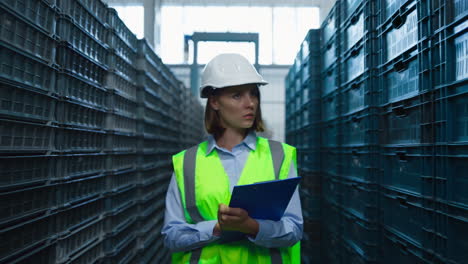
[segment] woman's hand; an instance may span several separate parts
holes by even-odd
[[[251,218],[245,210],[241,208],[232,208],[220,203],[218,210],[218,222],[221,230],[232,231],[239,231],[247,234],[254,237],[257,235],[259,228],[258,222],[255,219]]]

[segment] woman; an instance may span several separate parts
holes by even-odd
[[[205,127],[210,135],[209,140],[173,156],[174,171],[166,197],[165,220],[162,233],[165,237],[165,245],[173,252],[172,263],[300,263],[300,248],[299,241],[302,236],[303,223],[301,207],[297,188],[281,221],[260,220],[251,218],[246,211],[240,208],[231,208],[227,206],[234,186],[269,180],[296,177],[296,153],[293,147],[256,136],[255,132],[265,131],[261,115],[259,85],[267,84],[247,59],[237,54],[219,54],[206,65],[202,75],[201,98],[208,98],[205,113]],[[226,240],[227,234],[233,234],[232,230],[243,235],[240,239]]]

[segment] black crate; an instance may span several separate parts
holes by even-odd
[[[68,207],[62,208],[56,215],[55,233],[63,237],[65,236],[74,230],[77,230],[81,227],[97,220],[101,219],[101,215],[104,213],[105,207],[105,200],[101,197],[82,202],[83,203],[72,205]]]
[[[467,157],[468,149],[467,145],[463,143],[459,145],[452,144],[448,145],[442,144],[436,146],[434,161],[435,173],[434,171],[435,185],[435,197],[436,199],[452,205],[467,208],[468,206],[468,196],[466,191],[467,185],[468,166]]]
[[[139,104],[135,101],[121,93],[117,91],[113,91],[107,94],[107,101],[110,110],[114,111],[114,112],[132,119],[135,119],[140,116],[138,116],[138,108]]]
[[[77,178],[85,176],[97,175],[101,174],[105,171],[106,165],[106,154],[96,154],[75,154],[61,155],[56,158],[57,161],[55,162],[56,168],[56,178],[61,179],[70,179]]]
[[[341,146],[348,147],[356,147],[374,145],[378,145],[379,127],[379,116],[377,108],[372,107],[360,111],[350,115],[344,116],[341,120],[341,124],[343,133]]]
[[[329,204],[333,204],[335,206],[340,207],[340,210],[341,209],[344,197],[342,180],[341,180],[337,177],[330,174],[327,174],[322,180],[322,192],[324,201]]]
[[[130,170],[136,169],[137,164],[138,160],[138,155],[134,153],[118,152],[114,152],[116,153],[111,153],[107,155],[107,161],[106,170],[109,172],[114,172]]]
[[[54,92],[56,79],[57,69],[46,64],[43,61],[36,57],[25,53],[13,47],[9,48],[0,44],[0,59],[2,62],[2,67],[0,67],[0,79],[4,82],[10,82],[14,85],[20,85],[35,88],[47,92]]]
[[[445,26],[456,24],[460,22],[466,21],[466,17],[468,13],[468,5],[466,0],[434,0],[430,3],[432,4],[431,9],[432,13],[431,14],[431,18],[432,26],[435,30],[443,28]]]
[[[106,64],[107,60],[107,48],[105,47],[103,42],[97,39],[67,17],[63,16],[57,20],[57,34],[60,41],[69,45],[83,54],[90,59],[95,61],[100,64]]]
[[[467,207],[459,207],[442,202],[437,204],[436,221],[435,219],[436,227],[435,231],[437,235],[435,243],[436,247],[434,251],[436,253],[438,262],[445,263],[464,263],[468,257],[466,249],[467,243],[465,238],[468,231]]]
[[[18,219],[36,217],[50,214],[52,209],[54,209],[57,203],[54,197],[57,190],[57,186],[50,184],[50,185],[35,187],[31,187],[24,189],[7,191],[0,193],[0,197],[2,201],[1,209],[2,213],[0,221],[0,226],[11,225],[12,222],[19,221]]]
[[[124,23],[119,17],[116,10],[109,7],[108,12],[108,25],[109,23],[111,29],[124,41],[129,48],[136,51],[138,47],[138,41],[135,35],[127,27]]]
[[[7,118],[16,119],[20,119],[28,121],[34,121],[44,123],[55,122],[56,118],[54,114],[56,110],[57,100],[56,98],[46,94],[15,86],[12,86],[4,83],[0,83],[0,114]]]
[[[383,171],[382,172],[382,180],[381,184],[386,188],[415,195],[424,196],[431,199],[434,195],[434,180],[433,172],[435,160],[433,154],[433,149],[430,145],[425,147],[414,147],[386,148],[382,148],[382,153],[381,158]]]
[[[113,51],[110,51],[107,56],[107,65],[111,71],[118,73],[121,77],[125,78],[128,81],[134,83],[137,79],[137,71],[132,64],[128,62]]]
[[[56,142],[57,150],[64,153],[81,152],[100,152],[104,151],[105,145],[105,132],[95,130],[91,130],[74,128],[58,128],[57,131]]]
[[[136,217],[138,213],[138,206],[133,202],[131,202],[122,207],[106,213],[104,220],[104,226],[103,230],[105,234],[111,233],[115,230],[120,228],[126,225],[130,221]]]
[[[345,250],[344,253],[346,259],[349,259],[349,263],[377,263],[379,258],[379,228],[377,223],[370,222],[356,217],[351,214],[343,213],[343,238]]]
[[[58,74],[58,78],[56,88],[57,94],[62,98],[66,100],[74,101],[89,105],[94,107],[101,108],[107,108],[106,90],[99,85],[85,80],[73,74],[67,73],[63,71]]]
[[[383,251],[381,256],[384,264],[399,263],[434,263],[434,259],[431,253],[426,251],[427,250],[419,246],[400,234],[385,230],[383,237],[382,247]]]
[[[56,263],[56,253],[55,244],[50,243],[33,249],[29,252],[26,252],[20,256],[16,256],[18,257],[10,260],[12,261],[8,263],[20,264],[41,263]]]
[[[96,62],[89,59],[83,55],[79,52],[69,47],[60,45],[57,50],[57,62],[61,68],[62,71],[76,75],[82,78],[99,86],[104,85],[107,72],[106,68],[104,68],[104,65],[96,63]]]
[[[101,174],[97,175],[80,178],[76,178],[72,180],[63,181],[58,184],[56,194],[55,200],[58,206],[65,207],[85,201],[99,197],[107,191],[106,184],[106,175]]]
[[[0,156],[0,189],[4,190],[9,189],[17,189],[22,186],[37,185],[42,185],[56,177],[55,165],[57,161],[57,156],[51,155],[40,155],[36,156]]]
[[[115,112],[112,112],[107,114],[106,119],[106,124],[105,129],[111,132],[124,133],[130,135],[136,135],[137,131],[137,120],[133,118],[126,115]]]
[[[375,183],[370,184],[361,182],[357,182],[351,179],[343,179],[339,181],[341,185],[341,190],[343,194],[343,199],[341,205],[345,211],[359,218],[368,222],[377,223],[378,219],[378,189]]]
[[[382,133],[380,133],[380,143],[385,146],[405,146],[425,144],[433,143],[434,137],[432,129],[433,125],[433,106],[430,97],[422,95],[413,98],[389,104],[382,109],[382,113],[380,119],[380,126]]]
[[[55,39],[50,36],[45,32],[37,28],[36,25],[31,23],[31,22],[0,6],[0,19],[2,23],[0,27],[0,40],[3,45],[8,45],[29,53],[41,59],[46,65],[54,64],[55,60],[55,53],[57,44]]]
[[[113,52],[130,64],[134,66],[137,62],[137,51],[128,46],[115,32],[116,31],[110,31],[108,37],[108,43],[111,49],[113,49]]]
[[[386,233],[389,231],[399,236],[403,237],[409,242],[420,248],[425,248],[429,249],[433,248],[433,234],[435,222],[433,205],[431,200],[420,197],[422,196],[410,195],[402,192],[381,188],[381,212],[382,218],[381,223]]]
[[[113,192],[126,187],[135,185],[135,184],[139,182],[138,173],[136,170],[124,170],[126,171],[121,171],[113,173],[108,173],[107,176],[107,191],[113,191]]]
[[[86,32],[102,43],[107,43],[108,39],[107,34],[107,25],[105,24],[107,19],[105,11],[99,11],[99,17],[92,13],[84,6],[82,1],[70,0],[55,0],[58,10],[59,14],[63,14],[70,18]]]
[[[27,20],[34,25],[40,28],[46,32],[49,36],[55,34],[56,22],[56,12],[52,6],[50,2],[54,1],[56,0],[49,1],[37,0],[27,1],[27,2],[16,0],[5,0],[1,2],[2,8],[6,8],[12,11],[17,16]]]
[[[118,72],[116,71],[111,71],[107,73],[105,80],[105,87],[109,89],[110,90],[114,91],[119,95],[135,102],[136,102],[137,98],[137,91],[138,91],[137,87],[133,81],[126,78]]]
[[[70,258],[71,263],[78,264],[91,264],[98,263],[98,262],[103,256],[103,242],[99,240],[92,243],[87,247],[78,252],[72,256]]]
[[[44,216],[39,218],[27,219],[16,225],[3,228],[0,231],[0,261],[8,263],[19,258],[20,257],[37,248],[43,247],[48,245],[55,240],[55,218],[54,214],[49,216]]]
[[[330,233],[335,234],[343,234],[343,227],[344,219],[343,210],[335,204],[323,198],[322,203],[322,209],[322,232],[328,235],[322,236],[325,243],[325,239]]]
[[[135,201],[137,197],[137,188],[133,185],[127,185],[129,186],[123,188],[116,191],[107,193],[105,199],[105,208],[106,212],[110,212],[117,209],[125,206]]]
[[[59,101],[56,114],[59,124],[71,127],[77,127],[87,129],[99,130],[103,130],[105,126],[107,111],[101,108],[93,107],[79,103],[75,102],[63,101]]]
[[[47,153],[55,150],[55,132],[56,128],[52,126],[44,124],[40,124],[2,119],[0,119],[0,134],[1,138],[0,143],[0,152],[5,153]]]
[[[130,217],[125,223],[119,226],[113,230],[109,233],[106,233],[104,240],[104,251],[108,257],[114,257],[120,253],[125,246],[129,244],[130,241],[135,241],[136,238],[135,231],[137,223],[135,217]],[[116,261],[112,263],[117,263]]]
[[[133,153],[137,151],[140,145],[138,144],[143,145],[139,143],[142,139],[140,137],[125,133],[111,132],[106,135],[106,151],[109,152],[129,152]]]
[[[321,170],[323,174],[324,172],[324,176],[334,175],[334,176],[338,175],[339,160],[341,157],[339,154],[339,150],[336,146],[334,147],[330,147],[322,148],[321,151]]]
[[[72,230],[65,234],[56,241],[56,263],[64,263],[73,259],[75,255],[82,251],[86,249],[91,245],[96,244],[96,242],[99,242],[103,234],[103,220],[97,219],[93,221],[85,224],[76,229]]]
[[[346,263],[347,260],[344,260],[344,247],[343,242],[339,234],[325,230],[323,233],[323,241],[322,250],[324,253],[322,257],[323,259],[323,263],[331,263],[333,264]]]
[[[340,166],[340,170],[339,175],[344,178],[349,179],[356,182],[360,182],[370,184],[378,184],[380,181],[380,154],[378,146],[367,146],[365,147],[356,147],[342,148],[339,153],[340,157],[339,160]]]

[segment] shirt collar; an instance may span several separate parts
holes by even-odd
[[[253,131],[251,131],[244,139],[240,144],[243,144],[252,150],[255,150],[256,148],[257,137],[255,132]],[[215,139],[213,135],[209,135],[208,138],[208,144],[207,148],[206,155],[209,155],[215,148],[220,149],[222,148],[218,146]]]

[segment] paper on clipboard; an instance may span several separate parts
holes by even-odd
[[[229,207],[236,208],[242,208],[248,212],[250,217],[257,219],[279,221],[283,215],[296,188],[301,178],[302,177],[295,177],[282,180],[278,180],[245,185],[241,185],[235,186],[233,190]]]

